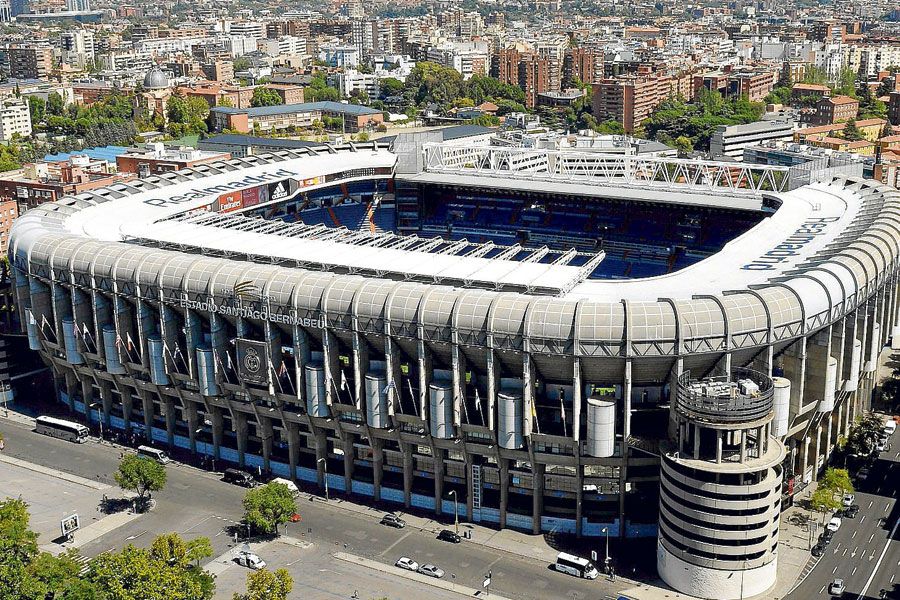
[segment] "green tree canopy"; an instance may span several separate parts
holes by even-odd
[[[293,587],[293,581],[286,569],[279,569],[273,572],[266,569],[250,572],[247,577],[247,594],[234,593],[233,600],[286,600]]]
[[[857,141],[865,139],[863,133],[858,127],[855,119],[850,119],[846,124],[842,132],[842,135],[845,140],[852,141]]]
[[[304,96],[305,100],[310,102],[323,101],[339,101],[341,98],[340,91],[335,88],[328,85],[324,74],[320,72],[316,72],[312,77],[310,85],[304,89]]]
[[[283,104],[282,98],[275,90],[264,87],[258,87],[254,89],[251,101],[251,106],[255,107],[274,106]]]
[[[401,95],[404,89],[404,83],[395,78],[389,77],[379,81],[379,91],[382,97],[386,98],[392,96],[396,96]]]
[[[875,449],[878,440],[884,428],[884,424],[880,416],[870,414],[862,417],[852,426],[848,436],[846,451],[851,455],[866,457],[870,455]]]
[[[244,519],[250,526],[258,531],[277,534],[279,525],[286,523],[296,509],[294,498],[289,488],[284,483],[271,482],[265,485],[255,488],[248,491],[243,501],[245,512]]]
[[[152,459],[133,454],[128,454],[122,460],[114,476],[116,482],[123,490],[132,491],[138,494],[139,503],[143,503],[146,494],[153,491],[159,491],[165,486],[167,478],[165,467]]]
[[[819,487],[831,491],[836,497],[840,497],[848,493],[853,493],[854,488],[847,470],[836,468],[827,468],[824,474],[819,480]]]
[[[812,493],[810,500],[810,506],[814,511],[823,513],[823,519],[825,514],[840,508],[841,502],[835,496],[832,491],[820,486]]]
[[[174,95],[166,102],[166,115],[169,122],[168,133],[174,137],[208,132],[206,121],[210,112],[208,103],[200,97],[185,97]]]

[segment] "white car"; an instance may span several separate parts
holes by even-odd
[[[848,493],[843,495],[842,503],[844,507],[849,507],[853,505],[855,500],[855,495],[851,493]]]
[[[245,552],[241,552],[235,559],[239,565],[255,570],[264,569],[267,565],[267,563],[254,553]]]
[[[400,568],[411,571],[417,571],[419,568],[419,564],[415,561],[409,558],[404,556],[399,558],[394,565]]]
[[[837,579],[833,580],[829,586],[829,594],[839,596],[843,594],[845,590],[845,585],[843,579]]]
[[[841,526],[842,522],[841,518],[837,517],[832,517],[826,526],[827,531],[837,532]]]
[[[444,570],[432,564],[426,564],[418,568],[417,572],[436,578],[442,578],[445,574]]]
[[[886,448],[886,439],[879,439],[876,444],[875,447],[876,452],[883,452]]]

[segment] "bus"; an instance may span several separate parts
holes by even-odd
[[[587,579],[596,579],[599,574],[594,565],[589,561],[583,558],[563,552],[558,554],[554,568],[560,572]]]
[[[35,431],[42,434],[78,443],[84,443],[88,440],[89,431],[86,426],[73,422],[57,418],[46,416],[40,416],[36,418],[36,424]]]

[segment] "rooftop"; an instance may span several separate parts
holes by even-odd
[[[213,107],[211,111],[226,114],[246,114],[251,117],[266,116],[304,112],[313,112],[318,111],[360,116],[362,115],[381,114],[378,110],[365,106],[329,101],[313,102],[240,109],[229,107]]]

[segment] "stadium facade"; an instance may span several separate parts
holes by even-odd
[[[881,348],[898,329],[897,259],[900,254],[900,197],[894,188],[826,173],[804,184],[785,168],[492,147],[460,141],[423,145],[398,142],[391,148],[374,144],[291,151],[206,165],[78,194],[27,212],[13,226],[10,247],[19,311],[32,348],[52,367],[62,402],[108,427],[135,432],[161,447],[181,448],[223,461],[402,506],[452,515],[495,526],[593,536],[658,536],[658,571],[674,589],[719,600],[762,593],[774,583],[781,504],[814,477],[853,418],[868,407]]]

